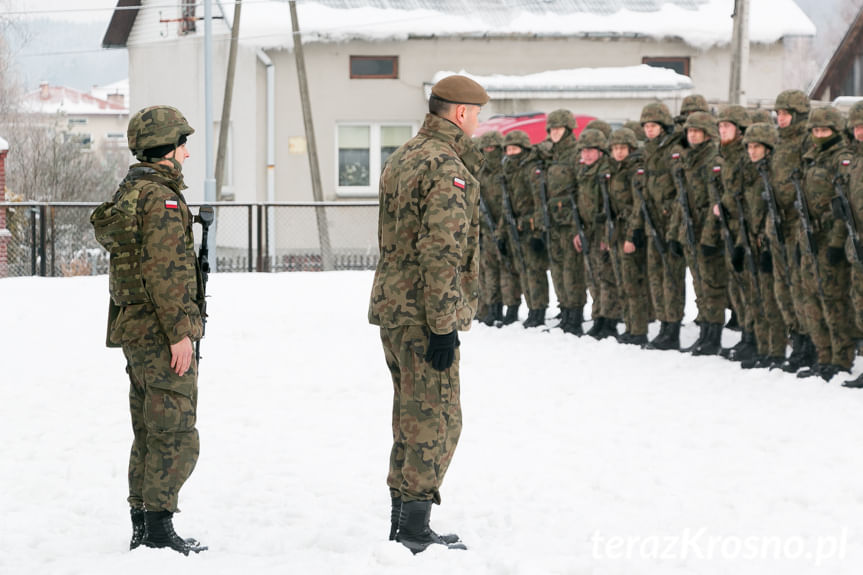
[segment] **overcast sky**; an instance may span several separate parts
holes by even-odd
[[[116,5],[116,0],[0,0],[0,11],[17,16],[25,16],[44,17],[85,22],[102,21],[107,24],[110,19],[113,9]]]

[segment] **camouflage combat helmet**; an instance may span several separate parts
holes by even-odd
[[[577,124],[575,119],[570,111],[565,109],[558,109],[547,115],[546,126],[547,130],[557,127],[565,127],[571,130],[575,130]]]
[[[744,132],[751,122],[751,120],[746,108],[740,105],[729,105],[722,108],[717,118],[717,122],[727,122],[735,124],[740,131],[740,132]]]
[[[802,114],[808,114],[810,111],[810,100],[807,94],[800,90],[793,89],[781,92],[776,98],[774,106],[774,110],[785,110],[791,112],[796,112]]]
[[[179,110],[170,106],[160,105],[147,107],[139,111],[130,119],[127,132],[128,147],[138,159],[143,161],[143,154],[145,150],[170,145],[178,145],[180,138],[195,133],[193,129]]]
[[[709,112],[709,108],[706,100],[704,96],[699,94],[692,94],[685,97],[682,102],[680,112],[683,115],[687,115],[696,112]]]
[[[638,122],[633,120],[628,121],[624,122],[624,127],[628,128],[634,133],[637,140],[641,141],[645,141],[646,139],[642,125]]]
[[[624,127],[616,130],[612,133],[608,141],[609,147],[613,147],[615,145],[625,145],[629,146],[630,150],[634,150],[638,147],[638,143],[636,135],[631,129]]]
[[[585,128],[585,130],[581,132],[578,142],[580,149],[584,149],[595,148],[605,152],[607,146],[607,139],[605,135],[601,130],[594,128]]]
[[[775,148],[777,140],[777,131],[774,125],[770,123],[760,123],[753,123],[747,130],[744,136],[743,141],[744,145],[751,143],[759,143],[771,149]]]
[[[838,109],[831,106],[822,107],[814,109],[810,112],[807,124],[807,131],[817,127],[830,128],[837,133],[845,129],[845,121]]]
[[[669,110],[665,104],[661,102],[653,102],[644,106],[641,113],[640,120],[641,125],[651,122],[659,124],[667,128],[673,124],[673,121]]]
[[[758,123],[762,123],[773,124],[774,122],[769,110],[764,108],[758,108],[750,111],[750,123],[753,124]]]
[[[863,125],[863,100],[853,103],[848,113],[848,126],[853,129],[854,127],[859,125]]]
[[[503,135],[499,131],[493,130],[483,133],[478,139],[478,146],[481,150],[487,147],[502,147],[504,140]]]
[[[513,130],[506,134],[504,141],[504,146],[508,146],[513,145],[518,146],[525,150],[529,149],[531,145],[529,137],[527,133],[521,130]]]
[[[606,139],[610,137],[612,130],[611,126],[606,122],[599,119],[595,119],[588,122],[584,129],[596,129],[602,132]]]
[[[694,112],[688,116],[683,129],[695,128],[704,131],[708,137],[716,139],[718,138],[718,132],[716,120],[710,113],[698,111],[700,112]]]

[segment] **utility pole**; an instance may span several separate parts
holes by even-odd
[[[735,9],[733,15],[733,29],[731,49],[731,66],[729,88],[729,103],[734,104],[746,105],[747,101],[745,87],[748,70],[749,52],[749,0],[735,0]]]
[[[222,196],[222,188],[224,180],[225,159],[229,124],[230,123],[232,99],[235,75],[238,38],[240,30],[240,20],[242,4],[242,0],[235,0],[234,13],[231,30],[231,36],[225,89],[222,108],[218,144],[215,167],[215,180],[216,196],[221,202]]]
[[[300,36],[295,0],[289,1],[292,22],[293,42],[304,123],[312,184],[313,197],[316,202],[322,202],[323,198],[313,121],[312,117],[301,35]],[[321,206],[316,206],[316,213],[323,269],[327,271],[333,269],[331,245],[329,240],[328,227],[325,208]]]
[[[214,175],[213,150],[213,123],[212,82],[212,0],[204,0],[204,85],[205,107],[205,125],[204,129],[205,149],[205,165],[204,196],[206,204],[216,201],[216,189]],[[216,247],[216,235],[218,223],[216,219],[210,226],[208,236],[208,246],[209,252],[212,256],[211,263],[211,271],[216,271],[217,254]]]

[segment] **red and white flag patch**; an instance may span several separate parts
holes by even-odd
[[[465,180],[462,179],[454,176],[453,181],[453,185],[461,189],[465,189]]]
[[[851,161],[847,159],[843,159],[842,161],[842,165],[845,166],[846,166],[850,165]]]
[[[165,200],[165,208],[170,209],[177,209],[178,207],[178,201],[176,200]]]
[[[672,156],[671,156],[673,160],[677,160],[680,159],[680,153],[677,152],[673,153]]]

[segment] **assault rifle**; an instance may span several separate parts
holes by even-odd
[[[803,248],[807,255],[812,259],[814,276],[817,284],[818,293],[822,301],[826,300],[818,262],[813,239],[813,230],[810,218],[808,205],[800,180],[800,171],[798,167],[791,173],[791,180],[795,190],[796,198],[794,205],[798,212],[803,234]]]
[[[504,256],[497,242],[497,238],[496,227],[486,204],[481,194],[480,193],[479,202],[479,209],[492,235],[492,243],[494,243],[495,247],[508,270],[511,271],[511,264],[508,258]]]
[[[208,233],[210,225],[214,222],[214,211],[212,206],[204,205],[199,208],[199,212],[194,218],[194,223],[200,223],[202,227],[202,238],[197,260],[198,266],[200,272],[199,276],[198,295],[196,302],[200,310],[202,321],[202,330],[201,339],[204,335],[208,316],[206,310],[206,287],[210,270],[210,265],[208,259]],[[195,344],[195,354],[196,362],[200,361],[200,339]]]
[[[678,192],[678,201],[681,206],[686,230],[686,243],[690,253],[692,274],[697,284],[701,286],[702,282],[698,260],[698,256],[697,243],[695,235],[695,229],[688,200],[688,196],[683,176],[683,172],[682,168],[677,168],[673,170],[674,180],[676,184]]]
[[[708,181],[708,187],[712,201],[718,208],[721,233],[724,243],[727,257],[731,258],[734,248],[734,244],[731,231],[729,227],[724,208],[721,202],[721,195],[719,191],[718,179],[721,168],[719,166],[715,166],[711,175]],[[737,273],[731,272],[739,288],[743,290],[742,281]]]
[[[547,251],[550,250],[550,221],[547,203],[547,186],[544,174],[542,169],[537,163],[536,174],[539,178],[539,197],[541,205],[542,220],[544,229],[543,236]]]
[[[738,213],[739,231],[740,238],[744,253],[746,264],[752,278],[757,313],[763,313],[764,308],[762,303],[760,291],[760,285],[749,238],[748,229],[745,218],[744,209],[742,202],[742,194],[734,194],[734,197]]]
[[[513,244],[513,249],[520,265],[520,268],[525,277],[527,277],[527,270],[522,250],[516,222],[513,213],[511,202],[507,188],[505,178],[501,174],[502,200],[503,216],[507,223]]]
[[[781,274],[786,285],[790,289],[791,285],[789,261],[787,253],[787,248],[782,227],[782,223],[775,197],[775,193],[770,183],[766,160],[762,160],[757,163],[757,169],[762,179],[764,187],[762,195],[767,204],[768,212],[772,225],[774,231],[771,238],[776,244],[778,248],[777,252],[781,260],[778,264],[783,267]]]
[[[655,249],[660,256],[663,268],[668,276],[668,268],[666,256],[666,249],[662,238],[659,233],[651,216],[643,192],[640,178],[636,178],[633,183],[633,187],[640,203],[642,214],[653,242]],[[638,176],[644,176],[644,169],[639,168],[637,171]]]
[[[618,286],[622,286],[623,282],[620,258],[614,244],[615,232],[614,215],[611,208],[608,187],[609,173],[598,175],[604,210],[606,218],[606,226],[607,244],[610,255],[614,275]]]
[[[596,286],[595,278],[590,260],[590,249],[589,240],[584,230],[583,225],[574,195],[574,188],[571,188],[568,195],[571,205],[576,234],[580,239],[585,267],[588,277],[591,286]]]
[[[855,259],[855,263],[859,265],[863,262],[863,253],[861,250],[855,219],[845,190],[845,186],[847,182],[847,176],[837,175],[834,179],[834,186],[837,196],[834,200],[833,205],[834,214],[844,221],[844,222],[853,246],[852,255]]]

